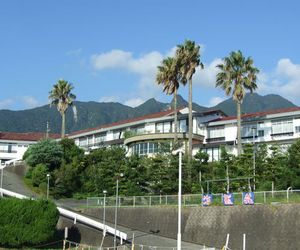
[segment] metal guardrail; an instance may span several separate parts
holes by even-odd
[[[83,223],[89,226],[91,226],[98,229],[103,230],[107,230],[105,231],[113,235],[116,234],[116,236],[120,238],[122,244],[123,240],[127,240],[127,234],[115,229],[104,224],[77,213],[68,210],[60,207],[56,207],[61,215],[74,220],[74,225],[77,221]],[[21,194],[20,194],[1,188],[0,189],[0,194],[21,199],[28,199],[31,198]]]
[[[118,197],[119,201],[119,207],[140,207],[163,206],[178,206],[178,195],[159,195],[157,196],[142,196]],[[269,204],[286,203],[293,202],[300,203],[300,190],[292,190],[290,187],[289,189],[280,191],[262,191],[254,192],[255,198],[255,204]],[[187,194],[182,196],[182,206],[201,206],[202,194]],[[88,197],[86,200],[86,207],[100,207],[104,206],[104,197]],[[222,205],[222,194],[212,194],[213,198],[212,205]],[[243,203],[243,193],[233,193],[234,197],[234,204],[238,205]],[[105,207],[114,207],[116,202],[115,201],[115,196],[110,197],[105,197]]]

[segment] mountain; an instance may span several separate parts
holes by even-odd
[[[263,96],[260,95],[256,93],[247,93],[243,101],[241,108],[242,113],[249,113],[279,109],[283,108],[296,107],[293,103],[284,98],[279,95],[271,94]],[[212,109],[221,109],[226,114],[230,116],[235,116],[236,114],[236,104],[231,98],[228,99],[211,108]]]
[[[66,129],[67,133],[88,128],[96,127],[101,125],[145,115],[151,113],[153,113],[168,109],[173,106],[173,99],[171,103],[166,103],[158,102],[153,98],[148,100],[144,103],[134,108],[119,103],[109,102],[111,103],[85,102],[76,101],[75,106],[77,107],[78,121],[74,122],[72,109],[68,109],[66,116]],[[19,132],[45,132],[49,121],[50,133],[60,133],[61,123],[61,118],[59,113],[55,107],[49,107],[49,104],[32,109],[18,111],[4,110],[0,110],[0,131]],[[247,94],[242,105],[242,113],[248,113],[282,108],[293,107],[297,106],[291,102],[278,95],[271,95],[261,96],[257,94]],[[228,115],[236,115],[236,106],[231,97],[215,106],[210,108],[201,106],[193,102],[193,109],[199,112],[215,109],[220,109]],[[177,96],[178,107],[186,107],[189,103],[179,95]]]

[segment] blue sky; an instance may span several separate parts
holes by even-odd
[[[163,58],[174,53],[174,48],[186,39],[194,40],[201,45],[201,59],[205,66],[205,70],[197,70],[194,81],[193,100],[201,105],[211,106],[226,98],[221,90],[215,88],[216,65],[232,51],[240,49],[245,56],[251,56],[260,71],[257,93],[264,95],[272,93],[281,95],[300,106],[300,37],[299,33],[300,17],[299,13],[300,2],[296,0],[278,1],[261,1],[257,0],[247,1],[230,0],[226,1],[174,0],[127,0],[111,1],[35,0],[20,1],[12,0],[1,0],[0,8],[0,109],[20,110],[48,104],[48,93],[56,81],[62,78],[74,84],[74,91],[79,101],[113,101],[135,106],[152,97],[164,102],[170,101],[172,97],[161,94],[161,88],[154,83],[156,68]],[[187,100],[187,87],[181,87],[179,93]]]

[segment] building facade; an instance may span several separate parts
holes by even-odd
[[[119,145],[126,148],[128,155],[134,154],[143,155],[151,155],[159,152],[164,145],[170,146],[174,138],[174,112],[171,110],[149,115],[102,126],[97,128],[80,131],[69,135],[68,137],[74,139],[76,144],[88,151],[96,148],[105,147],[112,145]],[[264,143],[270,144],[277,143],[284,147],[287,147],[300,137],[300,107],[290,108],[242,115],[242,144],[253,143],[257,144]],[[223,144],[229,152],[235,154],[237,153],[236,140],[237,142],[237,122],[236,117],[228,117],[222,111],[216,110],[200,113],[193,111],[193,155],[200,150],[208,153],[210,161],[216,160],[220,160],[220,148]],[[177,128],[179,141],[183,147],[187,147],[188,133],[188,108],[178,109],[178,124]]]
[[[78,146],[82,148],[87,152],[102,147],[109,147],[113,145],[117,145],[125,148],[128,156],[133,154],[150,156],[163,151],[167,148],[171,148],[174,138],[174,112],[172,109],[161,112],[121,121],[99,127],[86,129],[69,134],[67,137],[73,139]],[[252,143],[258,145],[262,143],[271,144],[277,144],[286,148],[296,140],[300,138],[300,107],[290,108],[242,115],[242,126],[241,131],[243,144]],[[235,154],[237,153],[237,122],[236,117],[230,117],[225,115],[222,111],[216,110],[205,112],[193,112],[193,154],[195,154],[200,150],[206,152],[209,156],[209,161],[218,161],[220,157],[221,146],[225,146],[228,152]],[[2,163],[12,160],[22,159],[24,153],[30,145],[45,137],[45,133],[16,133],[0,132],[0,159]],[[177,109],[178,119],[177,129],[178,141],[182,148],[186,150],[188,143],[188,108]],[[53,135],[50,137],[58,139],[60,135]]]
[[[37,143],[40,140],[47,137],[45,133],[24,133],[4,132],[0,132],[0,160],[1,164],[9,163],[13,163],[17,161],[22,160],[22,158],[24,154],[30,145]],[[59,135],[57,135],[51,134],[50,137],[54,139],[60,138],[59,137]]]

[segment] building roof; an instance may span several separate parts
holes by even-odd
[[[300,111],[300,107],[293,107],[289,108],[286,108],[273,110],[261,112],[252,113],[244,114],[241,115],[241,119],[249,119],[258,117],[262,117],[268,115],[284,113],[299,111]],[[235,116],[227,116],[229,117],[224,117],[214,120],[215,121],[224,121],[231,120],[235,120],[238,118]]]
[[[35,132],[24,133],[8,132],[0,132],[0,140],[4,140],[19,141],[37,141],[42,139],[46,137],[46,135],[45,133]],[[53,139],[57,139],[61,137],[60,136],[59,134],[49,134],[49,137]]]
[[[140,121],[148,119],[153,119],[170,115],[170,114],[174,113],[173,109],[169,109],[169,110],[159,112],[146,115],[139,117],[123,120],[116,122],[99,126],[97,127],[92,128],[88,128],[83,130],[76,131],[70,134],[68,134],[68,136],[72,136],[97,130],[105,128],[108,128],[116,126],[134,122]],[[177,112],[181,109],[183,108],[179,108],[178,110],[177,108]]]

